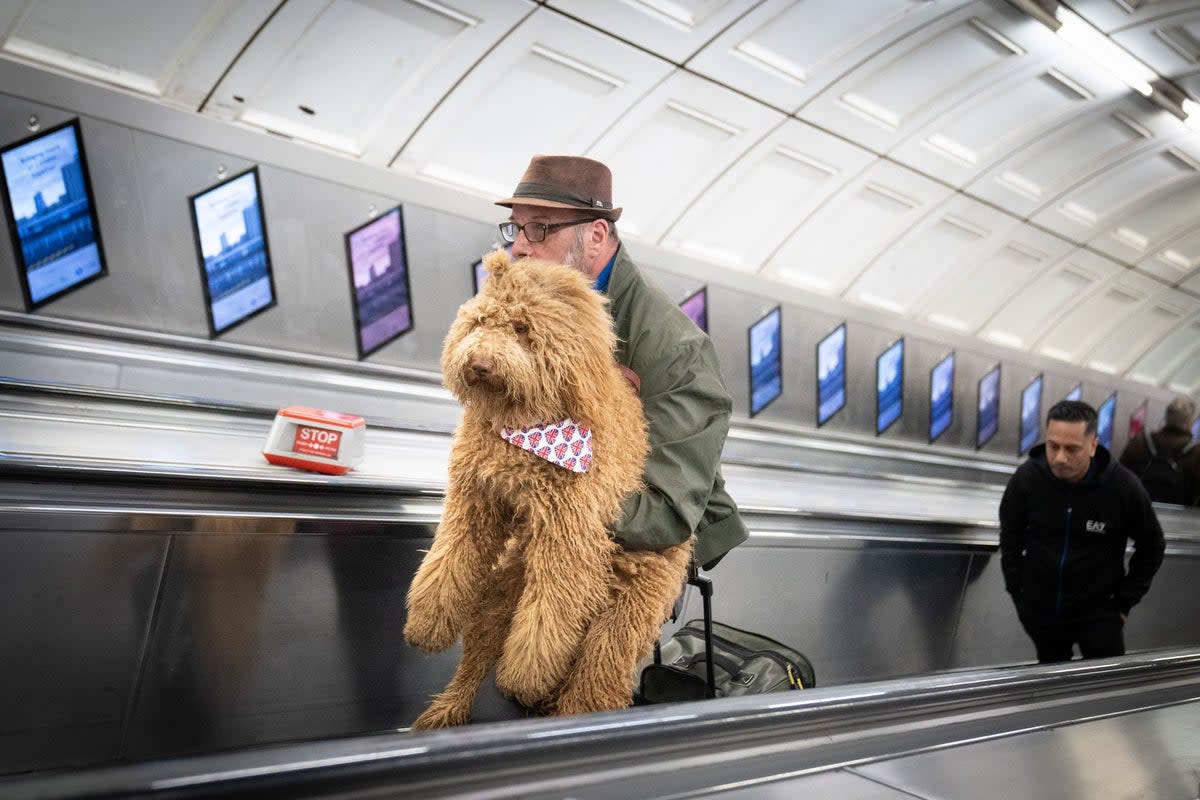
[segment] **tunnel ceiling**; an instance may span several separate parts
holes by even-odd
[[[532,153],[583,152],[612,166],[624,237],[703,261],[755,282],[778,282],[1034,354],[1190,394],[1200,394],[1200,134],[1180,116],[1200,95],[1200,2],[1158,0],[1032,0],[1060,30],[1002,0],[547,0],[125,0],[39,0],[0,7],[3,57],[81,80],[104,84],[236,126],[281,135],[369,164],[487,199],[508,195]],[[1118,50],[1114,56],[1087,52],[1069,34],[1082,28]],[[1117,74],[1122,50],[1140,75]],[[1135,88],[1143,80],[1156,88],[1148,99]]]

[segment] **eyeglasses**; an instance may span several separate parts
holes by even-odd
[[[572,221],[548,224],[537,222],[528,222],[523,225],[519,225],[511,221],[500,223],[498,227],[503,238],[507,242],[512,243],[516,241],[518,233],[523,231],[527,240],[531,243],[536,243],[544,241],[548,232],[561,228],[576,226],[594,221],[600,218],[589,218]]]

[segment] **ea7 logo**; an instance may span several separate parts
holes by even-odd
[[[1106,523],[1103,521],[1088,520],[1086,523],[1086,531],[1092,533],[1104,533],[1106,529]]]

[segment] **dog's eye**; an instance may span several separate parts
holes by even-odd
[[[521,322],[513,322],[512,325],[514,332],[519,335],[524,335],[528,333],[529,329],[527,325]]]

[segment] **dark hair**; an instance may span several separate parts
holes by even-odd
[[[1079,401],[1064,400],[1058,402],[1050,408],[1047,414],[1047,424],[1051,421],[1080,422],[1086,423],[1085,434],[1095,434],[1097,430],[1097,413],[1095,409],[1086,403]]]

